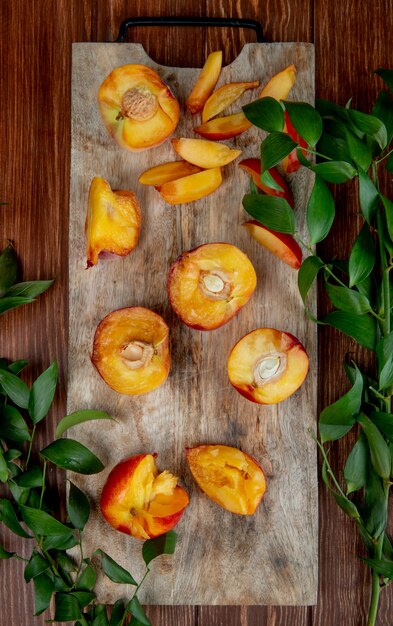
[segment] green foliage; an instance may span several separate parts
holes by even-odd
[[[295,230],[295,219],[293,211],[288,203],[285,199],[280,197],[261,194],[249,194],[243,197],[243,205],[246,211],[255,219],[265,226],[273,230],[284,233],[293,234]]]

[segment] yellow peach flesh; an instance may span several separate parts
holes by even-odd
[[[165,200],[170,204],[181,204],[194,201],[206,196],[213,192],[219,187],[222,182],[221,168],[214,168],[206,170],[168,182],[158,186],[157,189]]]
[[[236,158],[242,154],[241,150],[234,150],[221,143],[200,139],[177,138],[179,139],[172,139],[172,144],[175,151],[185,160],[201,168],[208,169],[225,166]]]
[[[223,111],[239,98],[246,90],[258,87],[259,83],[257,80],[253,82],[243,82],[226,84],[214,92],[206,102],[202,114],[202,122],[205,123]]]
[[[138,181],[142,184],[147,185],[158,186],[171,181],[199,172],[200,168],[186,161],[176,161],[162,164],[151,168],[143,172],[139,177]]]
[[[220,75],[222,64],[222,51],[216,51],[209,55],[191,92],[186,101],[186,106],[189,111],[194,114],[202,110],[206,101],[212,93]]]

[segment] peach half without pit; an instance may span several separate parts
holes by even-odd
[[[141,213],[139,204],[134,193],[129,191],[121,190],[112,191],[108,182],[101,177],[94,177],[90,187],[85,228],[87,239],[87,268],[97,264],[100,252],[107,252],[122,256],[129,254],[137,244],[139,236],[141,221]]]
[[[173,309],[184,323],[193,328],[201,330],[212,330],[221,326],[233,318],[248,301],[256,288],[256,274],[253,266],[247,256],[235,246],[227,243],[211,243],[203,245],[184,253],[175,261],[170,270],[168,278],[168,291],[169,299]]]
[[[177,484],[178,478],[167,471],[158,472],[155,462],[156,454],[140,454],[129,458],[119,463],[112,469],[104,486],[100,501],[101,512],[108,523],[116,530],[140,539],[147,539],[156,537],[169,531],[177,524],[189,502],[189,498],[187,492]]]
[[[249,333],[239,340],[230,353],[228,361],[228,373],[230,382],[241,395],[256,403],[263,404],[273,404],[283,401],[293,394],[303,383],[307,374],[309,366],[309,360],[305,349],[298,339],[289,333],[269,328],[260,328]]]
[[[96,330],[93,345],[92,362],[103,379],[111,388],[120,393],[128,395],[137,395],[149,392],[164,383],[168,375],[170,366],[170,359],[168,343],[169,329],[164,320],[156,313],[143,307],[129,307],[116,310],[110,313],[101,321]]]
[[[186,449],[187,459],[191,472],[198,485],[206,494],[211,499],[225,509],[233,513],[241,515],[250,515],[254,514],[265,492],[266,484],[264,473],[258,462],[247,454],[236,448],[224,445],[213,445],[209,444]]]
[[[108,131],[121,147],[134,151],[139,151],[158,146],[172,134],[178,124],[180,111],[178,102],[167,85],[163,82],[157,73],[147,66],[139,64],[129,64],[115,68],[105,79],[99,88],[98,99],[99,110]]]

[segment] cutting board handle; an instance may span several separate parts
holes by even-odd
[[[240,18],[228,18],[196,17],[136,17],[132,18],[127,18],[121,23],[116,41],[120,43],[125,41],[127,30],[128,28],[138,26],[181,26],[222,27],[248,28],[255,31],[258,43],[266,43],[261,24],[255,20]]]

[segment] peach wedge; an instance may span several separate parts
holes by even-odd
[[[120,190],[112,191],[108,182],[102,178],[96,177],[92,180],[89,193],[85,230],[87,238],[87,268],[96,265],[101,252],[107,252],[122,256],[129,254],[137,244],[139,236],[141,221],[141,211],[136,197],[133,192]]]
[[[151,168],[143,172],[139,177],[138,182],[144,185],[158,186],[198,172],[202,169],[188,162],[183,160],[184,161],[167,162]]]
[[[145,540],[159,536],[169,531],[177,524],[189,502],[188,496],[185,490],[177,484],[178,478],[167,471],[158,472],[155,462],[156,454],[139,454],[126,459],[115,466],[110,473],[102,491],[100,502],[101,512],[108,523],[117,530],[136,538]]]
[[[243,225],[252,237],[260,244],[281,260],[294,269],[298,270],[302,262],[302,252],[300,247],[293,237],[287,234],[274,231],[264,226],[259,222],[255,220],[251,220],[244,223]]]
[[[235,316],[242,307],[248,302],[256,287],[256,273],[249,259],[243,252],[233,245],[225,243],[209,243],[188,252],[184,252],[171,267],[168,278],[168,289],[169,299],[173,309],[184,323],[193,328],[201,330],[212,330],[226,323]]]
[[[224,85],[213,93],[205,103],[202,114],[202,122],[204,123],[216,116],[228,107],[240,97],[246,90],[258,87],[259,83],[257,80],[252,82],[245,82],[231,83]]]
[[[209,444],[186,449],[187,459],[192,474],[198,485],[206,494],[211,499],[225,509],[233,513],[241,515],[250,515],[254,514],[265,492],[266,484],[264,473],[258,462],[247,454],[236,448],[224,445],[213,445]]]
[[[297,148],[295,148],[289,155],[284,158],[282,162],[282,166],[284,173],[288,174],[296,172],[301,166],[301,164],[297,156]],[[305,140],[298,134],[293,125],[290,119],[289,115],[287,111],[285,111],[285,122],[283,131],[290,135],[291,138],[298,143],[301,148],[307,148],[307,144]],[[306,157],[308,153],[304,150],[302,150],[302,154]]]
[[[284,179],[277,169],[278,168],[273,167],[269,169],[269,173],[275,181],[282,189],[282,191],[274,189],[264,184],[261,180],[261,163],[260,159],[254,158],[248,158],[238,163],[239,167],[249,174],[256,186],[266,194],[285,198],[292,208],[294,207],[294,199],[292,193]]]
[[[108,314],[99,324],[95,333],[91,360],[103,379],[111,388],[120,393],[128,395],[137,395],[149,392],[164,383],[168,375],[170,366],[170,358],[168,344],[169,329],[164,320],[157,314],[150,310],[143,307],[129,307],[116,310]]]
[[[283,401],[293,394],[303,383],[308,371],[309,361],[306,351],[298,339],[289,333],[269,328],[260,328],[245,335],[233,348],[228,359],[228,373],[230,382],[241,395],[254,402],[261,404],[273,404]]]
[[[98,102],[100,113],[108,131],[121,147],[134,151],[139,151],[158,146],[172,134],[179,121],[179,105],[169,88],[161,79],[155,71],[145,65],[135,64],[128,64],[116,68],[106,77],[100,87],[98,95]]]
[[[242,154],[241,150],[235,150],[228,147],[226,145],[211,141],[201,139],[179,138],[171,139],[174,150],[185,160],[195,165],[204,169],[209,169],[217,167],[221,167],[226,165]]]
[[[193,114],[197,113],[203,109],[205,103],[213,91],[220,75],[222,64],[222,51],[216,51],[209,55],[193,88],[186,101],[186,108]]]
[[[194,201],[206,196],[215,191],[222,184],[222,176],[220,167],[209,169],[165,183],[156,187],[162,197],[170,204],[182,204]]]

